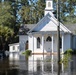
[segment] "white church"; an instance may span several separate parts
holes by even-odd
[[[46,0],[46,7],[44,13],[44,17],[37,23],[35,27],[28,32],[28,47],[29,45],[28,49],[31,50],[32,50],[33,53],[47,53],[48,52],[53,53],[57,52],[57,31],[58,21],[55,17],[53,13],[53,0]],[[61,23],[60,24],[60,31],[61,45],[61,49],[60,49],[62,53],[68,49],[72,48],[71,47],[71,42],[72,44],[71,40],[72,36],[71,38],[72,32]]]
[[[19,42],[20,52],[21,50],[25,51],[26,47],[25,49],[26,45],[26,42],[28,42],[28,50],[30,50],[33,52],[31,53],[37,54],[41,54],[45,53],[43,54],[52,53],[57,53],[57,31],[58,21],[55,17],[53,13],[53,0],[46,0],[46,5],[44,13],[44,17],[35,25],[33,25],[33,27],[28,31],[27,35],[20,35],[19,38]],[[61,53],[63,53],[68,49],[76,49],[76,36],[73,35],[72,31],[71,31],[61,23],[60,24],[60,49]],[[20,47],[25,46],[22,48]]]

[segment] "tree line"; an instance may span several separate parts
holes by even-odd
[[[44,15],[45,4],[45,0],[3,0],[5,1],[1,0],[0,1],[0,50],[8,50],[8,44],[12,43],[19,42],[18,37],[19,28],[21,24],[36,24],[40,19],[41,21],[41,19]],[[63,23],[76,23],[76,0],[61,0],[60,5],[60,21]],[[56,16],[57,11],[57,7],[56,9],[57,4],[57,0],[53,0],[54,4],[54,12]]]

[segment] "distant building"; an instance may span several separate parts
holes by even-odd
[[[9,59],[11,60],[15,59],[18,60],[19,58],[19,49],[20,51],[19,47],[19,43],[15,43],[13,44],[9,44]]]
[[[15,43],[13,44],[9,44],[9,51],[10,53],[15,52],[19,52],[19,43]]]

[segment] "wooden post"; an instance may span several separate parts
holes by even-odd
[[[57,75],[60,75],[60,0],[57,0],[57,18],[58,22],[57,31],[57,45],[58,57],[58,71]]]

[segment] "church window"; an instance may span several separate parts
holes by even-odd
[[[48,7],[51,7],[51,3],[49,1],[48,3]]]
[[[52,41],[51,37],[49,35],[46,40],[47,41],[49,42]]]
[[[40,38],[38,36],[37,41],[37,48],[40,48]]]

